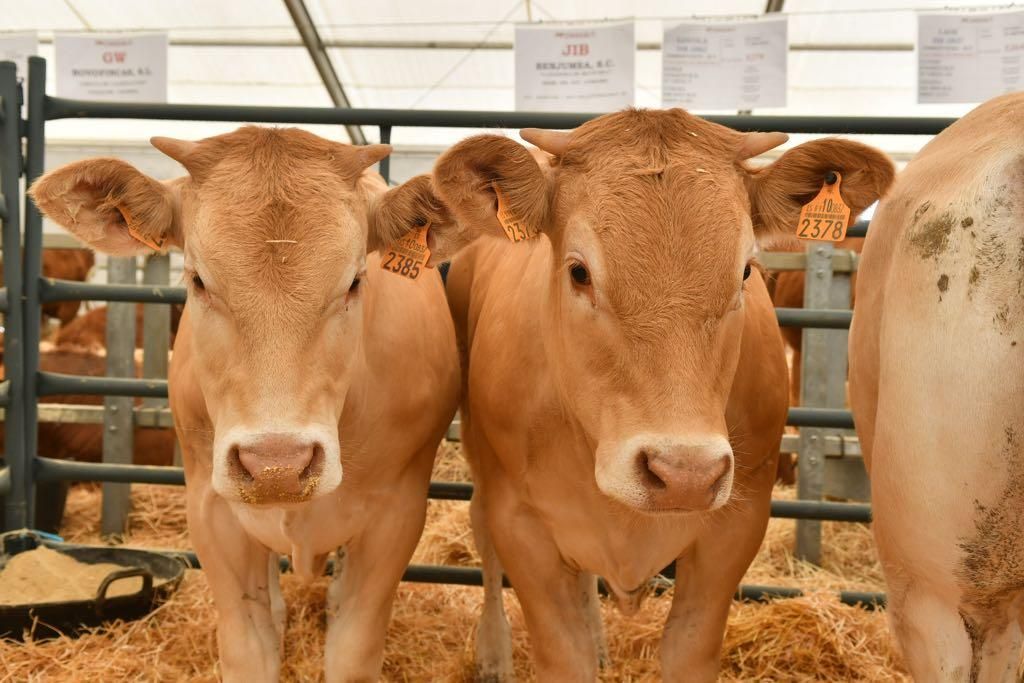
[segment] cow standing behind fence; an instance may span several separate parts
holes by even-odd
[[[594,575],[602,576],[621,609],[637,610],[649,578],[675,559],[678,580],[662,644],[662,676],[667,680],[715,680],[725,623],[734,592],[764,536],[787,402],[786,366],[780,335],[760,271],[751,264],[756,242],[794,229],[801,206],[815,196],[830,171],[843,173],[842,194],[856,213],[875,200],[891,181],[892,165],[881,152],[839,139],[801,144],[764,169],[749,171],[744,161],[786,140],[781,134],[742,134],[679,111],[625,111],[599,118],[568,134],[537,130],[523,135],[547,153],[532,154],[514,140],[484,135],[461,142],[439,158],[430,181],[418,178],[389,193],[375,216],[399,234],[410,225],[430,225],[431,249],[439,258],[472,241],[452,262],[448,280],[449,299],[466,365],[462,435],[474,471],[473,525],[485,572],[485,605],[477,640],[478,674],[503,681],[513,675],[509,629],[500,597],[503,567],[522,602],[539,678],[548,681],[594,681],[604,650]],[[486,234],[506,241],[474,240]]]
[[[856,307],[849,341],[851,402],[871,483],[875,537],[888,584],[890,621],[914,678],[921,681],[1019,681],[1022,608],[1024,592],[1024,214],[1024,94],[1014,94],[986,102],[939,134],[910,162],[874,215],[861,261]]]
[[[307,580],[323,572],[328,554],[338,548],[328,606],[325,664],[327,680],[377,680],[393,595],[423,528],[429,479],[436,448],[454,414],[460,380],[454,334],[439,276],[429,271],[412,280],[382,272],[376,250],[382,242],[366,225],[375,199],[387,189],[381,177],[367,169],[391,151],[388,145],[357,147],[330,142],[298,129],[247,128],[196,143],[159,138],[153,144],[187,168],[189,176],[162,184],[117,159],[94,159],[71,164],[44,175],[31,193],[42,211],[96,248],[120,255],[173,244],[184,251],[188,301],[176,342],[169,377],[171,407],[184,458],[189,532],[217,605],[220,669],[225,681],[273,681],[279,675],[285,611],[278,584],[278,553],[290,556],[294,571]]]

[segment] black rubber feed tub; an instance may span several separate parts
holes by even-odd
[[[132,620],[140,618],[168,599],[179,588],[186,564],[175,558],[146,551],[126,548],[82,546],[51,541],[28,531],[16,531],[0,535],[2,550],[0,569],[15,555],[44,546],[87,564],[108,563],[124,566],[123,570],[112,572],[101,583],[94,599],[70,601],[13,605],[0,605],[0,638],[21,640],[27,635],[36,639],[52,638],[61,635],[76,636],[84,630],[117,619]],[[135,593],[108,597],[106,593],[111,585],[120,580],[140,576],[143,580],[143,587]]]

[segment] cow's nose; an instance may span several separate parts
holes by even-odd
[[[640,448],[636,454],[636,466],[653,506],[660,509],[707,510],[722,504],[731,491],[733,456],[728,444],[716,444],[702,445],[663,445]]]
[[[292,435],[268,434],[231,448],[230,457],[239,474],[239,493],[243,500],[254,503],[296,502],[308,499],[317,486],[324,463],[324,450],[320,443]]]

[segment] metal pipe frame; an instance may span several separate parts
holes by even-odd
[[[34,452],[39,395],[66,393],[166,397],[166,381],[85,377],[38,372],[38,322],[41,302],[73,299],[176,303],[184,301],[184,289],[172,287],[89,285],[41,278],[42,219],[30,201],[26,207],[25,272],[19,273],[19,249],[3,249],[7,275],[22,275],[9,284],[9,301],[21,301],[19,289],[24,286],[24,306],[13,306],[8,316],[5,343],[11,404],[6,410],[8,467],[0,469],[0,492],[7,492],[8,529],[13,509],[17,522],[31,523],[30,495],[36,481],[82,480],[184,485],[184,471],[180,468],[73,462],[40,457]],[[28,179],[32,180],[42,172],[46,121],[64,118],[109,118],[226,121],[261,121],[266,123],[376,125],[387,138],[393,126],[516,128],[524,127],[573,128],[597,115],[518,112],[460,112],[315,108],[85,102],[45,96],[45,60],[35,57],[29,59]],[[935,135],[956,120],[948,118],[867,117],[791,117],[743,115],[707,117],[711,120],[743,131],[769,130],[798,133],[904,134]],[[4,120],[0,142],[0,195],[8,207],[18,195],[17,180],[20,173],[20,149],[20,113],[13,63],[0,63],[0,95]],[[797,500],[772,502],[773,517],[870,523],[870,505]],[[406,571],[405,580],[481,585],[480,571],[475,568],[412,566]],[[840,329],[849,325],[845,311],[779,309],[780,324]],[[818,427],[853,428],[852,415],[843,409],[793,408],[787,424]],[[446,500],[468,500],[472,493],[471,483],[431,482],[430,498]],[[798,589],[746,585],[736,594],[741,600],[802,595]],[[884,604],[884,594],[841,592],[843,602],[871,607]],[[11,219],[3,221],[3,244],[8,246],[20,243],[16,211]],[[862,221],[849,228],[848,237],[863,237],[868,223]],[[171,553],[191,560],[198,567],[193,553]],[[20,319],[19,312],[32,313],[32,320]],[[32,329],[19,329],[33,321]],[[31,444],[24,436],[32,431]]]
[[[15,64],[3,61],[0,65],[0,173],[0,196],[5,207],[2,230],[4,276],[9,302],[14,302],[4,316],[5,331],[3,340],[6,379],[10,401],[6,409],[7,421],[4,439],[4,451],[7,488],[4,498],[4,529],[12,529],[30,525],[32,521],[32,494],[34,486],[26,441],[26,427],[30,422],[26,415],[28,404],[24,399],[26,380],[24,357],[26,353],[25,312],[31,305],[22,305],[23,274],[22,269],[19,183],[22,173],[22,136],[20,131],[22,92],[17,80]]]

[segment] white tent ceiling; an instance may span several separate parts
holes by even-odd
[[[662,21],[693,16],[761,14],[766,0],[589,0],[496,0],[488,3],[459,0],[353,2],[338,0],[305,0],[325,45],[356,41],[455,41],[470,47],[439,49],[329,47],[328,52],[353,107],[505,110],[514,107],[512,50],[471,47],[479,43],[511,43],[515,22],[636,17],[640,45],[661,42]],[[41,55],[52,61],[54,32],[165,30],[170,34],[169,97],[171,102],[241,104],[330,106],[331,101],[282,0],[31,0],[0,0],[0,31],[39,31]],[[948,0],[785,0],[783,11],[790,16],[789,103],[785,109],[761,110],[754,113],[935,116],[963,114],[969,106],[916,105],[915,11],[946,8]],[[168,122],[64,121],[49,124],[51,139],[144,139],[155,133],[198,137],[227,129],[231,125]],[[657,106],[660,102],[660,51],[642,48],[637,54],[637,106]],[[396,129],[393,141],[400,145],[438,145],[463,136],[466,130]],[[922,141],[893,139],[882,143],[893,151],[912,151]],[[852,44],[888,49],[807,50],[807,46],[848,46]],[[341,127],[317,129],[323,134],[345,138]],[[988,5],[992,2],[956,0],[957,7]],[[367,128],[367,137],[374,140],[377,131]],[[51,65],[49,91],[55,89]]]

